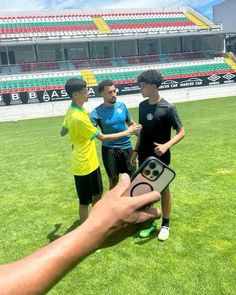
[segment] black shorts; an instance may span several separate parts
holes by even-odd
[[[139,166],[150,156],[151,156],[155,157],[159,159],[164,163],[167,165],[169,165],[170,164],[171,156],[170,152],[168,151],[163,155],[159,157],[160,156],[158,156],[154,153],[151,154],[151,153],[147,155],[138,155],[138,158]]]
[[[92,201],[92,196],[101,195],[103,192],[103,186],[100,168],[98,167],[97,169],[89,174],[81,176],[75,175],[74,174],[76,188],[78,197],[81,205],[88,205],[93,202]]]
[[[131,148],[126,149],[112,148],[102,146],[102,157],[105,168],[106,171],[109,178],[113,178],[117,177],[120,173],[127,173],[131,176],[134,172],[136,167],[132,166],[130,161],[133,149]]]

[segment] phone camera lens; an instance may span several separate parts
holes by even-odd
[[[145,171],[144,169],[144,174],[148,176],[149,174],[150,176],[150,170],[146,169]]]
[[[156,168],[156,164],[153,162],[151,162],[149,166],[151,168],[149,169],[153,169]]]
[[[153,172],[153,176],[157,177],[159,175],[159,171],[158,170],[154,170]]]

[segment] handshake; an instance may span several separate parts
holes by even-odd
[[[139,135],[140,132],[142,128],[142,125],[140,124],[134,124],[128,127],[130,128],[127,129],[127,133],[129,133],[126,135]]]

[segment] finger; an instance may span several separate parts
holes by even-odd
[[[155,154],[159,156],[160,152],[158,150],[154,150],[154,152],[157,153]]]
[[[152,220],[155,219],[159,219],[161,217],[161,213],[159,209],[152,207],[149,208],[144,211],[141,211],[138,215],[138,217],[136,221],[136,224],[142,223],[152,219]]]
[[[154,145],[159,146],[159,143],[154,142]]]
[[[161,156],[163,153],[159,150],[158,146],[157,148],[154,148],[154,152],[159,156]]]
[[[148,208],[147,208],[141,211],[148,213],[146,214],[152,214],[156,216],[156,219],[159,219],[161,216],[161,210],[158,208],[156,208],[152,206]]]
[[[153,191],[142,195],[140,195],[136,197],[131,199],[133,203],[136,208],[137,209],[141,209],[147,206],[149,206],[155,202],[159,201],[161,197],[160,193],[156,192],[157,191]]]
[[[118,197],[119,197],[124,194],[127,189],[128,191],[128,189],[130,185],[130,178],[128,174],[126,173],[124,173],[124,175],[123,173],[119,182],[116,186],[116,187],[111,190],[114,193],[111,195],[114,195]]]
[[[141,130],[142,128],[142,126],[140,125],[136,125],[135,127],[134,125],[134,130],[137,131]]]

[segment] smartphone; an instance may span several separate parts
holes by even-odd
[[[152,157],[148,157],[135,173],[131,179],[131,184],[129,188],[126,192],[125,195],[133,196],[137,196],[143,194],[153,191],[157,191],[160,193],[172,182],[175,177],[175,172],[171,168],[161,161],[155,157],[151,156]]]

